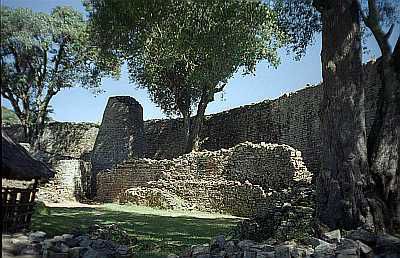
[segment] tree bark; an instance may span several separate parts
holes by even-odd
[[[384,61],[388,59],[381,59],[378,68],[378,72],[380,73],[382,86],[379,92],[375,119],[368,137],[368,155],[371,173],[374,179],[374,181],[372,197],[368,199],[370,203],[371,207],[373,207],[374,217],[383,217],[383,222],[379,227],[382,231],[395,232],[400,232],[400,84],[399,75],[396,71],[393,60]],[[379,203],[375,209],[375,203]]]
[[[322,158],[322,166],[317,182],[318,199],[317,214],[320,221],[331,228],[341,228],[350,229],[362,225],[372,226],[373,223],[367,200],[364,194],[364,189],[369,183],[366,136],[364,101],[364,90],[362,84],[362,69],[360,23],[357,1],[349,0],[338,0],[336,1],[318,1],[318,8],[322,15],[323,30],[322,35],[322,51],[321,55],[323,79],[324,83],[320,114],[322,145],[323,143]]]
[[[200,147],[200,132],[202,128],[203,125],[205,112],[210,99],[209,96],[210,94],[207,87],[204,87],[202,93],[197,109],[197,112],[195,117],[194,118],[193,126],[191,128],[189,136],[189,140],[185,152],[188,153],[194,150],[194,151],[198,151]]]
[[[186,150],[189,142],[190,134],[190,112],[184,112],[183,114],[182,112],[183,119],[184,137],[184,145],[183,143],[184,149],[184,153]]]

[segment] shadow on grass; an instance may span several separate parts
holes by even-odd
[[[103,207],[98,208],[50,208],[52,215],[45,215],[35,214],[32,220],[32,230],[41,230],[47,232],[49,236],[62,235],[60,234],[70,233],[73,229],[80,228],[84,233],[91,224],[108,224],[113,223],[117,224],[131,235],[138,238],[139,243],[135,248],[138,253],[138,257],[164,257],[171,253],[179,253],[191,245],[198,244],[208,243],[211,238],[219,234],[226,234],[237,222],[239,218],[199,218],[187,216],[172,217],[163,215],[143,214],[136,212],[131,212],[117,211]]]

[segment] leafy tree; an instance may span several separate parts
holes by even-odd
[[[259,1],[245,1],[241,0],[227,1],[220,0],[182,1],[175,0],[161,1],[115,1],[91,0],[89,4],[94,37],[105,53],[126,59],[132,80],[148,90],[153,101],[159,105],[164,112],[170,115],[180,114],[184,120],[186,153],[199,148],[199,133],[202,126],[206,107],[213,100],[216,93],[223,91],[228,79],[236,72],[243,68],[243,74],[254,73],[258,61],[265,60],[275,68],[280,62],[276,50],[287,43],[287,36],[280,26],[276,12],[266,4]],[[190,118],[193,113],[197,113],[194,118]]]
[[[9,100],[16,114],[24,127],[27,138],[33,143],[42,133],[47,115],[51,110],[49,106],[50,100],[61,90],[79,85],[99,92],[99,84],[102,76],[109,75],[114,75],[118,72],[119,66],[116,60],[101,58],[97,49],[91,45],[86,23],[81,14],[69,7],[56,7],[51,14],[35,13],[28,9],[12,9],[1,6],[1,44],[0,48],[1,60],[1,93],[3,97]]]

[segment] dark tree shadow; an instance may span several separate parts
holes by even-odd
[[[225,234],[240,220],[233,218],[218,218],[214,219],[183,216],[175,217],[143,214],[132,212],[115,211],[105,208],[50,208],[51,214],[47,215],[35,214],[32,220],[32,230],[41,230],[47,232],[49,236],[59,235],[69,233],[78,228],[84,233],[91,224],[108,224],[115,223],[128,232],[128,234],[138,238],[139,242],[135,247],[141,257],[164,257],[171,253],[177,253],[181,252],[186,248],[196,244],[208,243],[211,238],[219,234]]]

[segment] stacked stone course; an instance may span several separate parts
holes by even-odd
[[[97,125],[85,123],[81,124],[52,122],[48,124],[41,142],[41,158],[50,163],[57,160],[74,159],[91,160],[95,171],[110,169],[131,156],[159,159],[179,157],[183,152],[183,128],[181,119],[157,120],[142,121],[142,110],[140,104],[128,97],[113,97],[111,112],[106,112],[104,117],[103,132],[98,134],[99,129]],[[303,160],[309,171],[317,175],[320,164],[319,106],[322,94],[322,84],[303,89],[293,93],[285,95],[275,100],[267,100],[262,102],[233,109],[206,117],[204,126],[201,133],[202,149],[214,151],[224,148],[230,148],[242,142],[249,141],[256,143],[267,142],[290,145],[302,152]],[[376,71],[376,65],[373,61],[365,65],[366,118],[367,134],[372,124],[376,109],[376,96],[380,87],[380,81]],[[18,126],[5,126],[4,130],[19,142],[25,142],[22,128]],[[157,170],[148,172],[157,175]],[[95,140],[98,135],[99,140],[95,145]],[[159,166],[165,166],[165,161]]]
[[[53,159],[81,159],[89,161],[91,153],[94,147],[96,138],[99,130],[98,125],[91,123],[71,123],[51,122],[46,127],[39,143],[42,154],[42,158],[47,161]]]
[[[224,149],[217,151],[205,151],[188,154],[172,160],[154,160],[146,159],[130,160],[109,171],[103,171],[97,174],[97,199],[101,201],[114,201],[131,202],[144,205],[151,203],[164,203],[159,205],[160,208],[173,206],[178,203],[180,208],[194,209],[204,211],[227,213],[240,216],[250,216],[263,210],[270,209],[270,203],[276,203],[275,199],[280,201],[291,198],[290,194],[302,184],[308,189],[311,183],[312,173],[308,171],[301,159],[301,153],[287,145],[267,144],[254,144],[246,142],[229,149]],[[164,202],[156,201],[155,196],[163,197]],[[285,192],[287,196],[283,196],[280,192]]]
[[[295,92],[286,94],[275,100],[268,100],[258,103],[244,106],[219,113],[207,116],[201,133],[201,148],[205,150],[218,150],[222,148],[230,148],[242,142],[249,141],[255,143],[266,142],[290,145],[302,152],[304,162],[309,170],[317,175],[320,165],[320,156],[321,150],[319,113],[323,84],[310,86]],[[160,159],[177,157],[183,153],[183,124],[181,119],[171,119],[167,120],[149,120],[144,123],[144,134],[146,145],[144,157]],[[366,124],[368,133],[375,117],[376,107],[376,98],[381,84],[376,69],[376,63],[372,61],[364,65],[365,76],[366,114]]]
[[[68,160],[57,160],[52,163],[52,168],[56,171],[55,176],[52,180],[45,184],[40,187],[40,191],[38,193],[38,199],[42,201],[53,202],[76,201],[84,198],[85,193],[89,187],[88,182],[88,178],[90,174],[90,163],[82,160],[74,159]]]

